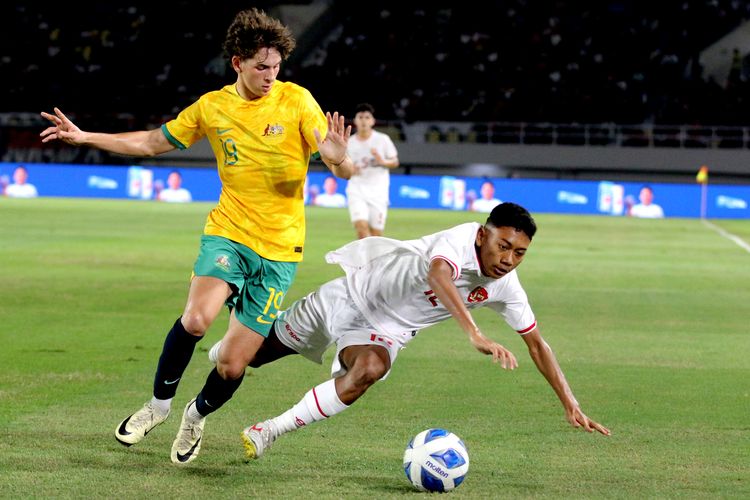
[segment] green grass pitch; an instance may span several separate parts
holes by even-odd
[[[180,386],[169,420],[136,446],[124,449],[112,436],[118,422],[149,399],[152,378],[165,333],[182,310],[208,204],[177,205],[127,201],[45,199],[0,201],[0,498],[422,498],[406,481],[400,462],[408,439],[425,428],[442,426],[464,438],[472,464],[466,482],[449,495],[458,498],[750,498],[750,253],[697,220],[651,220],[535,214],[540,229],[519,272],[545,334],[586,414],[612,428],[613,436],[590,435],[569,426],[554,394],[533,365],[520,338],[489,310],[479,310],[475,316],[483,331],[514,351],[521,365],[515,372],[505,372],[474,350],[452,320],[426,330],[401,354],[388,380],[373,387],[357,404],[337,417],[282,437],[261,461],[244,463],[239,433],[246,426],[279,413],[296,403],[308,388],[329,378],[330,351],[322,367],[296,356],[248,373],[234,399],[208,419],[200,457],[187,467],[172,466],[168,455],[184,404],[198,392],[211,368],[205,352],[223,334],[227,317],[223,313],[200,344]],[[306,254],[286,304],[342,273],[338,267],[324,264],[323,253],[349,241],[354,235],[345,210],[309,208]],[[391,210],[386,235],[397,238],[412,238],[483,217],[465,212]],[[750,221],[727,220],[714,223],[750,242]]]

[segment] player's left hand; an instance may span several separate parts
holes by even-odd
[[[372,156],[373,154],[374,160],[374,164],[377,165],[381,166],[385,166],[385,160],[379,153],[376,148],[372,148],[371,151]]]
[[[328,124],[328,131],[325,138],[322,138],[319,131],[315,128],[313,131],[317,144],[317,146],[323,160],[329,163],[338,164],[346,155],[348,142],[351,132],[351,125],[345,126],[345,119],[343,115],[339,116],[338,112],[331,113],[327,111],[326,116]]]
[[[578,406],[573,407],[575,408],[566,409],[566,418],[575,428],[581,428],[590,433],[595,431],[595,430],[602,434],[607,436],[611,435],[611,431],[607,428],[586,416]]]

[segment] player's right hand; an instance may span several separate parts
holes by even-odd
[[[59,108],[55,107],[54,110],[55,115],[44,112],[41,112],[41,116],[53,123],[53,126],[46,128],[40,135],[43,143],[56,139],[77,146],[83,143],[83,132],[70,120],[63,113]]]
[[[477,331],[478,334],[470,335],[470,339],[473,346],[480,352],[492,356],[495,363],[499,363],[503,369],[508,369],[512,370],[517,368],[518,364],[516,359],[512,352],[501,345],[489,339]]]

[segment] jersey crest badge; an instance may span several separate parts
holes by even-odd
[[[471,303],[482,302],[488,299],[488,292],[483,286],[479,286],[472,290],[469,294],[467,298],[468,302]]]
[[[264,137],[273,137],[280,136],[284,134],[284,127],[277,123],[272,125],[268,123],[262,135]]]

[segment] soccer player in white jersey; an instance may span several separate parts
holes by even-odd
[[[628,215],[641,218],[664,218],[664,212],[661,206],[653,202],[654,195],[653,190],[650,186],[643,186],[639,194],[640,203],[632,206],[628,211]]]
[[[300,354],[319,364],[328,346],[335,344],[337,351],[332,368],[332,378],[308,391],[299,402],[281,415],[246,428],[242,434],[247,458],[259,458],[280,435],[332,416],[348,408],[373,384],[386,378],[399,352],[422,329],[453,317],[479,353],[489,355],[505,369],[515,369],[518,361],[509,350],[485,336],[473,320],[470,309],[487,306],[496,311],[525,340],[531,357],[562,403],[567,420],[574,426],[609,435],[610,430],[584,415],[552,351],[542,337],[535,317],[515,270],[522,261],[536,231],[535,222],[526,209],[513,203],[503,203],[493,209],[485,224],[467,223],[411,241],[400,241],[379,237],[358,240],[326,255],[327,262],[340,264],[347,275],[323,284],[318,290],[297,301],[274,322],[271,333],[250,366],[257,367],[289,354]],[[215,360],[221,347],[221,341],[212,347],[208,357]]]
[[[167,184],[167,188],[162,190],[158,193],[157,200],[172,203],[187,203],[192,201],[192,196],[189,190],[182,187],[182,176],[179,171],[174,170],[168,175]]]
[[[5,186],[4,193],[7,196],[13,198],[34,198],[38,196],[37,188],[32,184],[28,182],[28,172],[25,166],[20,165],[14,170],[13,177],[14,182],[12,184]]]
[[[382,235],[385,227],[389,202],[390,170],[399,166],[397,151],[389,136],[374,129],[375,122],[374,109],[370,104],[365,103],[357,105],[354,121],[357,133],[349,139],[347,151],[355,166],[353,174],[348,181],[346,192],[351,221],[359,238]]]

